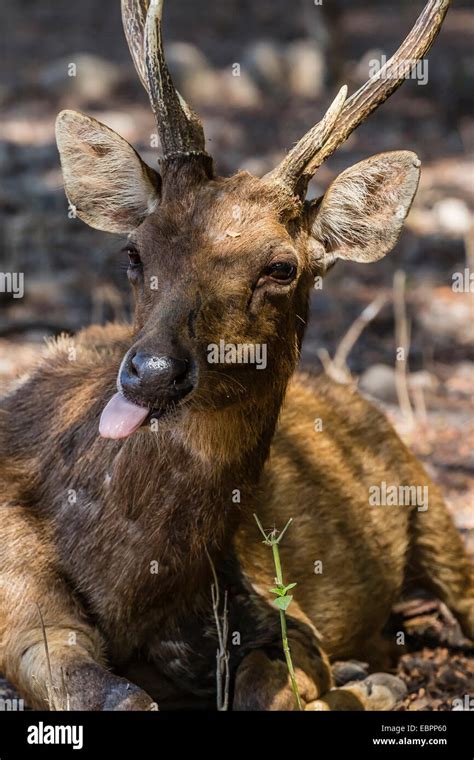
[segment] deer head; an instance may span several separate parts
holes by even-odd
[[[135,431],[148,416],[165,417],[171,408],[214,411],[271,393],[280,403],[288,379],[295,366],[302,337],[310,289],[315,276],[322,275],[338,258],[367,263],[384,257],[395,245],[417,188],[421,163],[414,153],[406,151],[378,154],[344,171],[317,201],[304,200],[309,181],[316,171],[357,126],[401,85],[408,65],[413,65],[428,52],[448,10],[449,0],[430,0],[398,51],[377,74],[349,98],[343,86],[323,118],[289,152],[278,167],[260,179],[242,171],[231,178],[216,177],[211,157],[206,152],[202,124],[174,87],[164,57],[161,32],[162,0],[122,0],[122,14],[126,36],[135,66],[150,99],[162,147],[159,173],[145,164],[131,146],[112,130],[95,120],[72,110],[58,115],[56,132],[67,194],[79,217],[94,228],[128,235],[129,278],[135,293],[135,315],[130,347],[123,358],[118,375],[118,391],[102,414],[101,431],[105,437],[124,437]],[[266,372],[255,363],[227,361],[227,346],[266,346]],[[209,345],[222,348],[218,363],[210,362]]]

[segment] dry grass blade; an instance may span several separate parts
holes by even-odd
[[[206,554],[210,565],[213,578],[213,583],[211,587],[212,602],[214,617],[218,639],[218,648],[216,654],[216,681],[217,693],[216,702],[218,711],[227,711],[229,707],[230,673],[229,662],[230,655],[227,648],[228,632],[228,602],[227,591],[224,595],[224,602],[222,616],[220,612],[220,595],[217,575],[214,564],[206,548]]]
[[[405,293],[406,275],[402,270],[398,270],[394,276],[393,292],[394,302],[395,324],[395,336],[397,351],[397,359],[395,369],[395,378],[397,395],[400,408],[409,425],[414,427],[414,416],[408,389],[407,362],[410,346],[410,329],[406,314]]]
[[[36,604],[39,616],[45,652],[47,667],[48,677],[46,686],[47,690],[47,703],[51,711],[62,711],[70,709],[70,702],[65,683],[64,671],[61,668],[61,688],[57,687],[54,682],[49,649],[47,637],[46,628],[41,610],[38,604]]]

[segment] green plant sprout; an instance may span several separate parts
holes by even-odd
[[[272,601],[279,611],[281,627],[283,649],[290,678],[291,685],[298,710],[303,710],[297,684],[289,646],[287,631],[286,612],[294,597],[287,593],[298,584],[294,583],[285,584],[283,580],[282,570],[279,549],[279,544],[292,521],[291,517],[281,532],[274,528],[266,534],[255,512],[254,517],[261,532],[264,538],[263,544],[271,547],[272,551],[276,574],[275,579],[275,587],[268,590],[277,597]]]

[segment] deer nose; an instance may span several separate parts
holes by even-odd
[[[141,351],[128,356],[120,373],[120,382],[123,392],[133,400],[137,399],[151,406],[156,405],[163,405],[178,401],[190,392],[193,388],[193,383],[191,379],[190,362],[187,358],[178,358],[167,355],[156,355]]]

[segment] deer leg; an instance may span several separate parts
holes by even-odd
[[[374,674],[360,681],[353,681],[340,688],[333,688],[333,681],[328,659],[322,652],[306,648],[300,643],[293,640],[290,645],[298,689],[304,710],[348,710],[359,711],[392,710],[406,693],[406,688],[401,680],[389,674],[381,673]],[[245,657],[237,669],[233,705],[233,710],[297,710],[296,702],[292,689],[285,661],[279,657],[271,657],[264,649],[255,650]]]
[[[265,711],[296,710],[297,708],[291,686],[285,661],[280,659],[271,659],[264,650],[253,650],[242,662],[237,670],[234,694],[233,711]],[[312,673],[308,673],[298,665],[295,668],[296,679],[303,706],[315,700],[319,693],[319,679],[324,680],[324,675],[322,671],[318,680]]]
[[[152,703],[147,694],[129,682],[110,673],[105,666],[103,641],[98,631],[88,621],[80,605],[57,570],[54,546],[46,524],[33,512],[18,506],[6,505],[0,508],[0,523],[2,527],[2,543],[0,547],[0,669],[33,709],[135,710],[149,708]]]
[[[341,711],[345,710],[354,711],[391,711],[403,699],[407,691],[405,684],[397,677],[387,673],[375,673],[359,681],[352,681],[339,688],[334,688],[324,693],[317,699],[306,704],[304,710],[326,711],[330,710]]]
[[[407,585],[424,586],[436,594],[450,609],[456,617],[466,638],[474,641],[474,568],[467,555],[461,539],[438,489],[431,484],[427,511],[414,511],[412,525],[412,555],[407,573]]]
[[[243,659],[236,672],[233,704],[233,710],[241,711],[254,710],[296,710],[297,708],[289,677],[287,666],[283,658],[281,644],[254,650]],[[297,633],[293,632],[289,637],[292,660],[294,665],[296,681],[303,706],[315,700],[332,686],[332,676],[329,663],[325,655],[315,646],[309,647],[305,642],[300,640]]]

